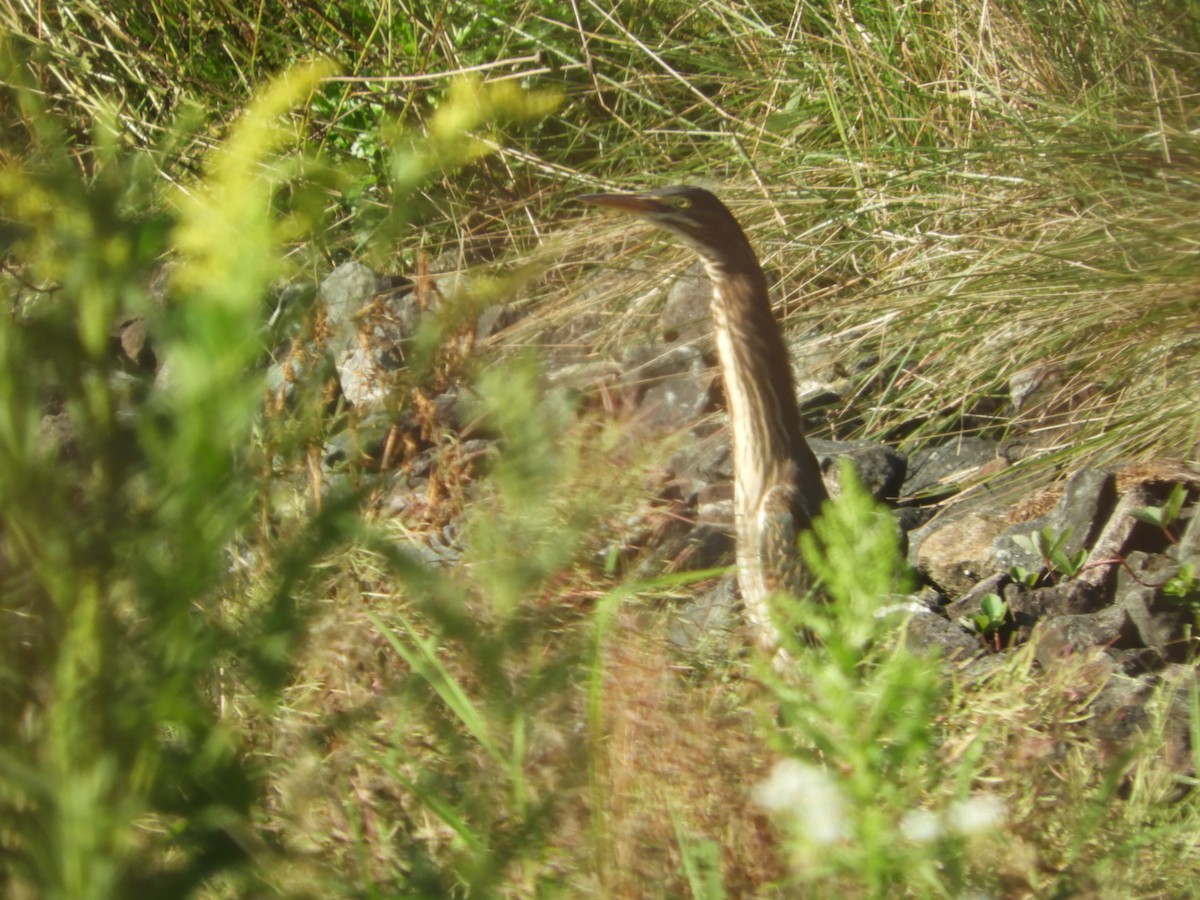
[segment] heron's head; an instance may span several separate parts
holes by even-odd
[[[708,259],[720,260],[748,246],[743,231],[732,214],[714,194],[702,188],[690,186],[676,186],[636,193],[601,193],[579,195],[578,200],[600,206],[636,215],[674,234]]]

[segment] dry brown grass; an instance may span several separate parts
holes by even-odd
[[[604,858],[597,860],[602,897],[685,896],[689,890],[683,874],[681,841],[714,841],[719,851],[722,881],[731,896],[760,895],[765,886],[783,877],[778,840],[750,796],[751,789],[768,772],[773,760],[762,740],[761,718],[772,713],[762,688],[751,681],[739,680],[737,670],[694,676],[667,647],[662,612],[625,613],[611,635],[605,661],[602,755],[597,762],[601,780],[594,788],[594,813],[604,833]]]

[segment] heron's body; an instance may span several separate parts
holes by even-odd
[[[781,328],[770,306],[766,280],[756,256],[736,219],[714,195],[700,188],[679,187],[634,194],[587,194],[579,199],[638,215],[677,235],[700,254],[712,284],[712,316],[731,430],[735,473],[735,510],[739,585],[751,627],[762,649],[774,652],[780,639],[771,618],[768,602],[771,595],[782,591],[801,597],[813,586],[806,581],[796,545],[796,535],[810,526],[826,494],[818,462],[804,438],[787,351]]]

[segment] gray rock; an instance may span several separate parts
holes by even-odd
[[[1088,707],[1093,716],[1088,723],[1088,730],[1092,736],[1102,741],[1113,754],[1124,751],[1132,745],[1141,742],[1153,726],[1149,710],[1149,704],[1155,689],[1154,681],[1145,677],[1131,677],[1118,673],[1103,673],[1104,684]]]
[[[322,451],[322,459],[326,469],[332,469],[348,463],[353,466],[359,466],[377,456],[385,438],[386,430],[378,425],[363,423],[355,427],[348,427],[332,435],[326,442]]]
[[[711,389],[715,376],[705,362],[699,349],[690,343],[667,348],[642,348],[626,355],[621,383],[626,395],[634,397],[643,415],[640,422],[653,430],[671,431],[694,423],[709,405]]]
[[[952,506],[930,522],[910,534],[910,562],[936,586],[952,598],[966,594],[978,581],[994,572],[993,548],[996,537],[1008,527],[1007,519],[1000,513],[981,510],[958,515]]]
[[[1181,565],[1162,555],[1133,551],[1125,559],[1125,564],[1117,570],[1114,607],[1122,611],[1136,632],[1139,645],[1155,650],[1165,659],[1182,662],[1194,648],[1188,639],[1187,630],[1193,623],[1193,612],[1185,605],[1170,602],[1163,594],[1162,585],[1179,572]]]
[[[659,323],[663,339],[670,343],[693,343],[702,349],[707,349],[712,345],[711,296],[711,285],[701,266],[698,262],[683,275],[676,279],[669,289],[664,305],[659,317]]]
[[[265,372],[264,383],[273,404],[286,407],[295,401],[301,388],[311,391],[322,391],[327,407],[331,409],[336,402],[336,395],[325,394],[326,389],[338,375],[333,360],[328,354],[320,353],[310,344],[295,342],[290,346],[281,347]]]
[[[1049,617],[1035,629],[1035,656],[1042,666],[1049,669],[1072,657],[1077,657],[1130,639],[1127,618],[1123,611],[1111,607],[1092,614],[1065,614]]]
[[[168,355],[158,360],[158,367],[155,373],[153,387],[155,391],[168,393],[174,388],[175,380],[174,373],[175,365],[173,365],[172,358]]]
[[[470,294],[474,288],[473,280],[469,272],[456,265],[444,271],[433,273],[429,276],[434,295],[443,298],[454,298]]]
[[[498,303],[487,306],[480,310],[476,318],[475,335],[476,342],[481,342],[503,330],[517,320],[517,314],[510,305]]]
[[[1013,586],[1011,579],[1006,573],[996,572],[979,581],[959,597],[946,605],[946,613],[951,620],[957,622],[971,617],[980,611],[983,598],[989,594],[996,594],[1007,601],[1006,592]]]
[[[1170,548],[1168,552],[1173,558],[1185,563],[1190,562],[1194,564],[1200,563],[1200,502],[1193,502],[1191,506],[1186,506],[1181,513],[1181,520],[1184,524],[1177,544]]]
[[[932,610],[915,611],[905,622],[905,643],[908,648],[922,654],[936,653],[948,661],[959,662],[981,654],[983,649],[979,638],[959,624]]]
[[[118,357],[121,362],[135,369],[154,371],[157,366],[157,360],[152,343],[147,320],[143,317],[123,321],[113,335],[119,348]]]
[[[967,661],[955,673],[955,679],[959,684],[970,685],[984,682],[1006,666],[1011,650],[1002,650],[998,652],[992,652],[981,655]]]
[[[40,420],[37,438],[37,447],[40,454],[60,461],[74,458],[78,452],[75,430],[70,416],[65,410],[45,414]]]
[[[340,345],[331,349],[340,350],[345,348],[345,343],[353,339],[356,317],[370,302],[378,288],[378,276],[372,270],[358,262],[347,262],[335,268],[320,284],[318,294],[326,313],[326,320],[334,341]]]
[[[586,363],[594,358],[594,349],[601,341],[601,336],[609,322],[609,318],[597,312],[587,311],[572,315],[546,331],[537,339],[547,350],[547,354],[552,360],[562,363]]]
[[[339,266],[324,279],[318,289],[318,295],[325,309],[328,334],[326,346],[334,360],[344,397],[354,407],[377,405],[386,394],[376,356],[366,339],[360,339],[359,318],[371,303],[378,289],[379,279],[375,272],[360,263],[350,262]]]
[[[1078,428],[1073,413],[1095,395],[1099,387],[1094,383],[1081,382],[1069,376],[1061,364],[1042,362],[1016,372],[1008,379],[1013,424],[1024,426],[1024,442],[1031,448],[1049,446],[1067,441]]]
[[[907,476],[901,495],[908,498],[944,496],[954,491],[961,482],[984,467],[995,462],[999,458],[1000,446],[994,442],[981,437],[971,436],[933,447],[923,448],[911,454],[908,460]]]
[[[838,462],[844,458],[851,463],[859,479],[878,501],[895,500],[904,481],[907,468],[907,459],[902,453],[888,446],[868,441],[852,441],[846,442],[809,438],[808,443],[818,458],[826,481],[835,495],[840,492],[838,482]]]
[[[903,478],[906,462],[904,455],[888,446],[868,441],[835,441],[808,437],[808,442],[818,460],[827,487],[834,496],[840,491],[837,461],[845,457],[852,465],[858,477],[878,501],[892,500]],[[733,462],[726,415],[714,419],[717,428],[713,433],[679,451],[670,459],[669,468],[677,476],[705,482],[730,482],[733,478]]]
[[[677,477],[701,483],[731,483],[733,476],[732,454],[728,431],[722,427],[708,435],[686,443],[681,449],[674,453],[668,462],[668,471]]]
[[[336,366],[343,396],[353,407],[360,408],[376,406],[385,400],[392,386],[384,377],[387,370],[378,366],[374,355],[370,350],[360,347],[353,347],[344,353],[337,361]]]
[[[839,402],[847,396],[848,380],[839,367],[839,355],[837,350],[829,341],[818,339],[794,343],[789,346],[789,357],[794,376],[797,402],[806,415]]]
[[[634,523],[626,542],[649,549],[633,570],[633,579],[638,580],[651,579],[666,571],[695,571],[719,567],[732,564],[734,557],[734,542],[732,532],[721,523],[705,522],[690,527],[682,516],[677,516],[664,528],[658,528],[657,536],[650,530],[643,528],[639,534],[636,525],[645,523]]]
[[[1134,544],[1135,533],[1150,528],[1133,517],[1131,512],[1152,504],[1155,498],[1145,485],[1135,484],[1121,496],[1115,508],[1096,539],[1090,553],[1089,566],[1078,575],[1078,580],[1097,586],[1106,585],[1111,579],[1114,570]]]
[[[1014,373],[1008,378],[1009,396],[1013,408],[1019,411],[1026,405],[1026,400],[1032,397],[1037,390],[1047,379],[1050,368],[1043,364],[1029,366]]]
[[[1055,616],[1092,613],[1101,608],[1106,599],[1102,591],[1088,583],[1075,578],[1051,586],[1029,589],[1006,590],[1004,597],[1011,612],[1018,620],[1018,624],[1027,626]]]
[[[1070,555],[1092,545],[1117,503],[1115,478],[1112,474],[1094,469],[1086,469],[1077,473],[1068,480],[1057,503],[1049,513],[1014,525],[996,539],[994,550],[995,566],[1006,571],[1016,565],[1034,573],[1043,569],[1043,559],[1037,554],[1014,541],[1014,536],[1028,535],[1046,528],[1056,535],[1068,535],[1061,550]]]
[[[681,606],[672,617],[669,632],[669,639],[676,648],[689,655],[701,655],[712,652],[723,645],[727,637],[740,623],[738,611],[740,604],[737,598],[735,578],[730,576],[723,579],[713,588],[696,599]]]
[[[929,523],[937,513],[937,509],[933,507],[911,506],[903,506],[893,510],[893,514],[904,543],[903,552],[907,559],[909,552],[909,535]]]
[[[329,331],[327,347],[334,359],[343,396],[352,407],[368,409],[383,406],[396,389],[398,383],[395,373],[406,365],[406,353],[424,313],[407,279],[380,279],[374,272],[358,263],[347,263],[334,270],[321,284],[318,293],[325,306]]]
[[[561,386],[571,393],[586,395],[612,393],[618,384],[622,370],[621,365],[616,360],[603,359],[584,362],[558,364],[546,370],[544,377],[549,385],[557,387]]]

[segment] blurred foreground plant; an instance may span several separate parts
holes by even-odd
[[[498,436],[487,479],[479,485],[466,521],[466,557],[452,575],[406,579],[402,595],[369,616],[405,665],[408,674],[389,688],[383,714],[364,723],[369,734],[393,722],[390,734],[372,740],[373,749],[358,766],[375,766],[414,795],[447,837],[433,841],[398,821],[391,846],[400,846],[399,863],[382,876],[395,889],[424,896],[490,896],[512,884],[549,878],[546,866],[566,797],[581,787],[587,774],[585,730],[565,727],[578,712],[594,626],[585,607],[564,604],[560,589],[602,513],[611,512],[617,486],[603,461],[614,449],[604,426],[579,420],[564,390],[543,390],[532,359],[520,359],[495,367],[479,379],[476,413],[482,426]],[[391,822],[397,811],[383,808],[378,814]],[[432,730],[437,740],[416,738]],[[398,571],[409,564],[394,559]]]
[[[330,69],[320,63],[292,69],[264,89],[208,157],[202,178],[173,191],[157,172],[170,169],[169,146],[152,155],[125,151],[107,121],[97,122],[92,155],[81,175],[73,147],[26,90],[10,91],[29,140],[8,150],[0,184],[6,219],[5,323],[0,328],[0,770],[0,893],[50,898],[181,897],[267,853],[250,820],[261,789],[238,734],[220,712],[222,673],[235,666],[247,700],[270,705],[287,676],[306,617],[303,601],[320,572],[313,564],[363,529],[358,496],[328,497],[318,512],[277,507],[271,473],[299,469],[322,424],[301,410],[264,417],[262,371],[275,337],[268,324],[268,288],[286,269],[282,247],[321,226],[313,191],[317,169],[301,150],[289,117]],[[120,371],[110,335],[122,316],[147,318],[161,364],[158,376]],[[177,259],[166,300],[152,300],[147,286],[168,254]],[[462,127],[484,126],[489,116],[486,91],[474,96]],[[453,122],[436,136],[440,147],[454,146]],[[21,80],[16,62],[5,60],[11,85]],[[423,156],[426,171],[452,157]]]
[[[304,577],[300,545],[321,546],[315,521],[279,553],[260,581],[263,593],[231,618],[222,614],[219,597],[238,582],[228,557],[236,538],[253,536],[260,489],[256,437],[262,391],[256,375],[264,353],[263,296],[279,269],[281,235],[311,226],[309,221],[281,225],[272,212],[272,196],[292,175],[283,161],[296,142],[281,118],[305,98],[324,69],[312,65],[270,85],[213,154],[208,171],[173,212],[154,167],[165,160],[125,152],[107,121],[96,124],[94,161],[83,177],[72,164],[70,147],[24,91],[16,93],[38,148],[0,173],[0,189],[19,234],[9,262],[42,291],[24,290],[16,279],[4,283],[9,312],[0,335],[0,536],[3,548],[3,717],[0,777],[6,890],[46,897],[184,896],[217,871],[243,864],[256,845],[248,825],[256,789],[233,732],[221,722],[209,692],[221,660],[240,659],[249,682],[263,687],[281,674],[279,637],[291,640],[300,624],[286,586]],[[109,334],[122,317],[148,317],[170,377],[151,387],[148,375],[120,371]],[[150,300],[147,285],[172,245],[179,255],[178,277],[165,304]],[[51,443],[45,435],[52,420],[66,437]]]
[[[795,646],[791,670],[769,678],[779,705],[780,728],[775,738],[784,743],[785,758],[756,790],[756,798],[785,828],[796,882],[806,887],[882,897],[901,887],[916,892],[960,891],[963,866],[962,841],[976,830],[974,817],[997,825],[1002,813],[992,800],[969,795],[970,779],[957,784],[960,796],[943,809],[926,809],[929,798],[938,795],[943,778],[936,751],[934,726],[945,703],[946,680],[940,660],[908,650],[891,607],[906,583],[895,526],[846,467],[842,473],[843,492],[801,539],[805,559],[824,584],[830,602],[796,604],[788,610],[796,623],[819,640],[819,647]]]

